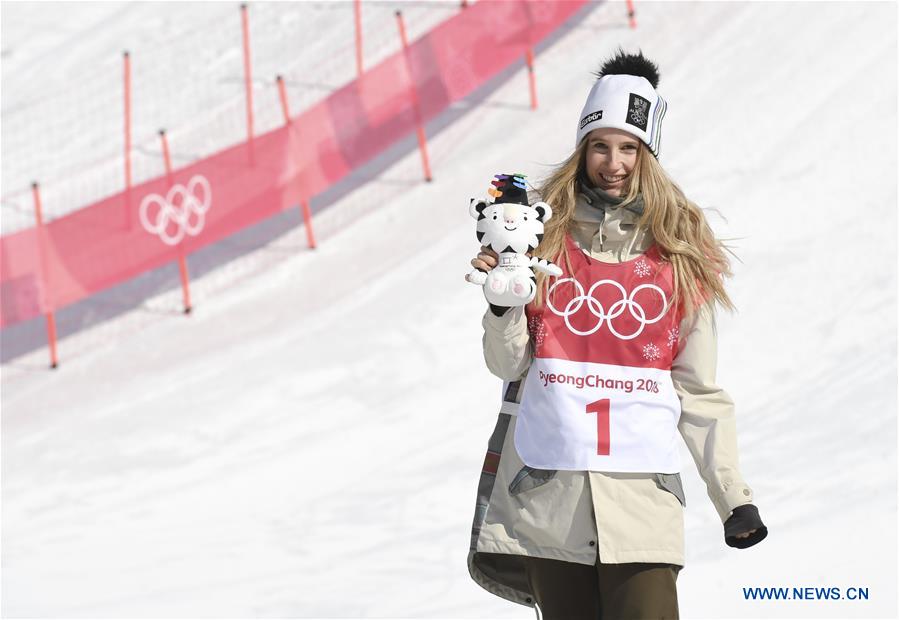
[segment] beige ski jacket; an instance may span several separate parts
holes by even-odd
[[[528,586],[520,556],[535,556],[592,565],[598,559],[604,563],[653,562],[684,566],[684,495],[679,474],[643,473],[617,473],[539,470],[525,466],[516,451],[513,439],[520,393],[533,355],[523,307],[516,307],[497,317],[488,309],[483,318],[483,350],[488,370],[504,381],[502,404],[495,429],[490,439],[480,479],[468,561],[470,575],[480,586],[501,597],[533,607],[533,596]],[[677,426],[707,487],[708,495],[724,524],[735,507],[752,502],[752,493],[739,472],[734,406],[731,397],[716,384],[717,345],[714,306],[708,305],[679,327],[687,340],[672,364],[671,376],[683,410]],[[583,194],[579,196],[570,233],[580,249],[599,261],[619,263],[644,253],[653,242],[649,232],[634,225],[639,216],[626,205],[594,207]]]

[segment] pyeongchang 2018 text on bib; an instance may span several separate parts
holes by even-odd
[[[680,471],[677,424],[681,407],[667,370],[636,368],[554,359],[536,358],[526,380],[515,436],[516,447],[523,461],[529,466],[545,469],[675,473]]]

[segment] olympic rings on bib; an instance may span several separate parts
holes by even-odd
[[[177,245],[186,234],[196,236],[202,231],[205,221],[205,214],[211,206],[211,188],[208,180],[203,175],[194,175],[188,182],[187,186],[179,184],[173,185],[164,197],[158,194],[150,194],[144,197],[140,204],[139,213],[142,225],[149,233],[157,235],[166,245]],[[177,224],[177,232],[169,233],[167,229],[170,222]],[[150,218],[149,211],[151,206],[156,206],[154,222]],[[201,189],[202,200],[196,194],[197,187]],[[194,214],[194,222],[189,221]]]
[[[642,284],[633,289],[629,295],[619,282],[609,279],[600,280],[594,283],[585,296],[583,286],[575,278],[569,277],[556,281],[549,289],[546,301],[548,307],[555,314],[563,318],[568,329],[573,333],[580,336],[588,336],[598,331],[606,321],[611,333],[621,340],[630,340],[640,335],[645,327],[658,321],[665,315],[668,305],[666,295],[660,287],[650,284]],[[657,292],[662,301],[662,308],[658,315],[650,319],[646,318],[645,309],[633,299],[641,289],[647,289]],[[563,311],[559,311],[552,303],[552,295],[557,286],[569,281],[573,283],[578,294],[570,300]],[[569,317],[579,311],[586,302],[587,308],[598,320],[592,329],[585,331],[579,330],[571,324]],[[635,333],[628,335],[623,335],[616,330],[612,322],[616,318],[622,315],[626,308],[632,317],[641,324]],[[600,301],[593,296],[595,290],[604,285],[608,285],[618,289],[621,299],[613,303],[607,313]]]

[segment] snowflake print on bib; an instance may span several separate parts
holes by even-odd
[[[637,259],[620,263],[604,263],[583,254],[569,236],[566,240],[573,273],[566,271],[551,283],[540,308],[533,302],[527,306],[528,324],[535,356],[525,381],[514,438],[519,455],[526,465],[542,469],[675,473],[681,470],[677,426],[681,407],[671,380],[671,364],[677,352],[677,332],[681,316],[673,305],[673,272],[670,264],[662,260],[655,246]]]
[[[651,272],[649,265],[645,260],[641,258],[635,264],[634,270],[635,274],[642,278],[649,276]]]
[[[643,353],[644,359],[649,360],[656,360],[661,357],[661,353],[660,349],[654,343],[649,343],[643,346]]]
[[[675,347],[678,342],[679,334],[679,326],[673,328],[668,330],[667,345],[669,349]]]

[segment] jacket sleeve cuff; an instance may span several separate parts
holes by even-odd
[[[743,482],[726,484],[721,485],[723,488],[717,493],[710,493],[710,498],[718,513],[722,523],[726,522],[735,508],[742,505],[751,503],[753,500],[752,490]]]
[[[502,316],[512,308],[503,306],[498,306],[493,304],[489,304],[489,309],[494,315],[499,317]]]

